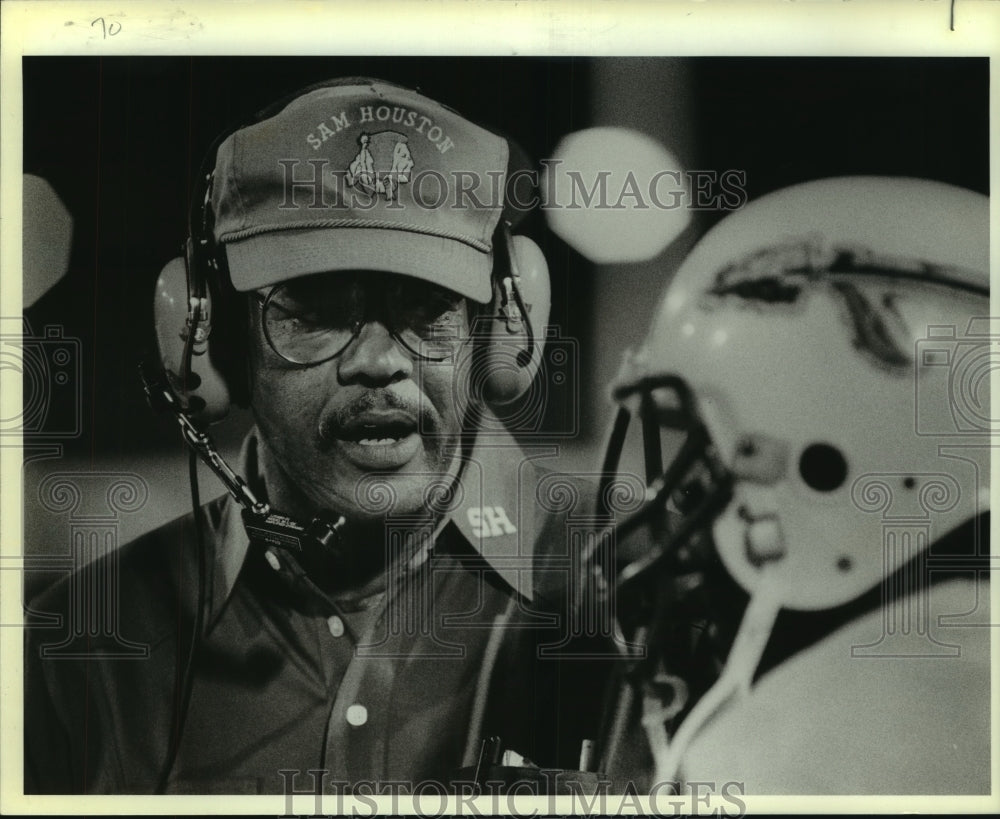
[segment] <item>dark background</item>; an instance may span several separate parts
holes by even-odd
[[[641,60],[493,58],[320,59],[278,58],[29,58],[24,59],[24,171],[47,178],[74,216],[74,237],[68,274],[26,314],[36,334],[46,325],[62,325],[65,335],[82,341],[82,435],[63,442],[65,457],[107,462],[126,454],[181,452],[176,432],[168,419],[156,418],[146,406],[135,370],[140,354],[152,345],[152,286],[161,267],[178,253],[185,236],[192,180],[207,148],[219,132],[249,118],[257,109],[302,86],[335,76],[368,75],[416,87],[467,116],[514,138],[533,159],[549,156],[562,135],[592,123],[596,89],[609,64],[646,79],[622,90],[610,105],[624,117],[664,106],[671,94],[686,98],[684,121],[673,125],[687,136],[682,159],[704,169],[744,169],[750,198],[798,181],[840,174],[896,174],[932,178],[988,193],[988,60],[964,58],[826,58]],[[593,340],[595,323],[629,322],[631,317],[604,315],[595,296],[598,271],[546,229],[540,214],[532,214],[521,227],[545,249],[553,281],[553,322],[581,345],[581,394],[588,396],[606,388],[586,378],[602,355],[617,357],[621,350],[601,350]],[[586,402],[579,443],[591,447],[604,420],[600,402]],[[692,239],[724,214],[701,213],[692,228]],[[657,66],[668,66],[671,83],[658,82]],[[636,302],[655,300],[659,293],[635,293]]]

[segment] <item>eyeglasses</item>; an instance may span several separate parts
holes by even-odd
[[[359,275],[329,274],[299,278],[277,285],[264,294],[257,292],[252,294],[261,305],[262,326],[266,340],[277,355],[291,363],[305,365],[322,363],[341,355],[369,321],[378,320],[387,327],[394,340],[414,356],[425,361],[442,362],[454,356],[468,325],[464,298],[453,292],[423,281],[389,274],[366,273]]]

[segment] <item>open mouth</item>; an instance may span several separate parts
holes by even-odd
[[[340,440],[349,459],[361,468],[370,469],[374,468],[393,469],[405,465],[420,449],[420,439],[416,419],[408,413],[394,410],[390,411],[368,411],[353,417],[336,431],[335,437]]]
[[[417,431],[417,422],[410,414],[397,410],[390,411],[367,411],[353,417],[337,431],[336,437],[342,440],[368,446],[381,446],[390,445],[406,438]]]
[[[403,422],[393,422],[384,424],[378,424],[374,423],[364,424],[345,430],[341,440],[349,441],[364,446],[389,446],[407,438],[416,431],[416,425]]]

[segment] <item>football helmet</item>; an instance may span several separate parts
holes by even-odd
[[[643,719],[659,782],[673,779],[685,749],[721,704],[751,687],[781,611],[842,611],[910,567],[939,540],[989,507],[990,375],[1000,355],[989,325],[988,198],[947,184],[907,178],[851,177],[807,182],[766,195],[724,218],[695,246],[667,287],[641,348],[627,353],[611,392],[619,407],[604,462],[598,505],[611,518],[609,499],[628,447],[631,419],[639,419],[647,490],[643,506],[617,524],[617,619],[627,637],[645,646],[625,676],[643,700]],[[608,769],[619,752],[630,699],[626,686],[607,744]]]
[[[901,178],[851,177],[808,182],[762,197],[719,222],[690,253],[668,286],[642,347],[627,354],[613,392],[622,409],[604,466],[607,475],[617,466],[627,417],[642,417],[650,503],[690,510],[711,525],[715,550],[731,576],[752,595],[765,575],[787,609],[817,610],[842,604],[869,590],[913,553],[911,548],[883,554],[881,504],[907,497],[933,515],[933,540],[988,507],[990,473],[941,450],[941,445],[988,439],[992,426],[989,407],[989,375],[997,358],[997,340],[989,335],[988,198],[943,183]],[[661,474],[658,449],[661,428],[672,428],[688,436],[671,465]],[[673,527],[673,549],[682,547],[676,534],[691,535],[690,515],[679,515]],[[662,555],[660,551],[623,570],[625,582]]]

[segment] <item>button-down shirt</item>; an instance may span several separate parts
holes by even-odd
[[[454,779],[458,769],[475,763],[482,738],[499,733],[505,746],[543,765],[574,768],[582,739],[596,735],[604,673],[599,659],[578,659],[583,654],[610,655],[600,634],[582,635],[572,612],[579,546],[594,523],[583,514],[587,491],[573,478],[540,470],[536,463],[556,453],[550,447],[524,453],[508,438],[494,437],[469,460],[454,505],[413,561],[389,575],[385,591],[348,605],[311,592],[279,558],[247,539],[236,504],[226,497],[203,506],[201,526],[210,571],[204,633],[196,645],[186,720],[166,787],[167,792],[252,793],[324,790],[362,781],[380,783]],[[149,534],[55,586],[34,605],[34,611],[62,614],[64,631],[30,630],[26,663],[26,790],[30,792],[153,792],[167,765],[169,738],[177,722],[179,678],[190,643],[198,589],[197,529],[190,514]],[[253,475],[253,437],[245,451],[244,468]]]

